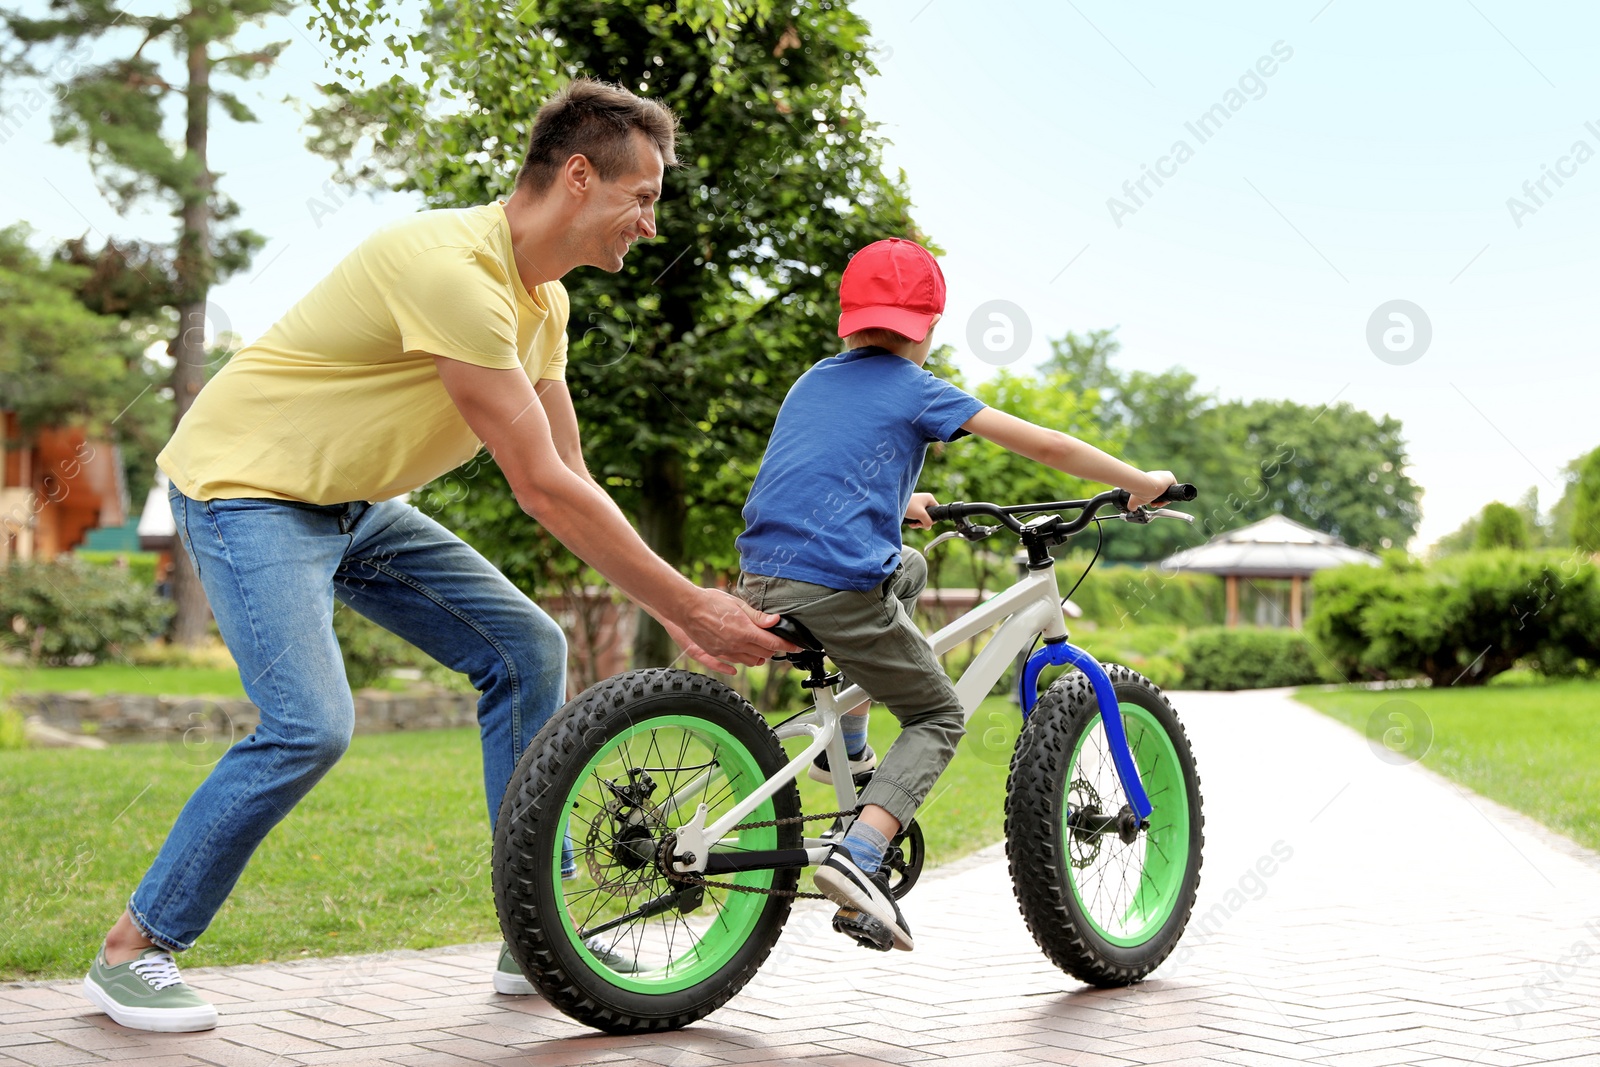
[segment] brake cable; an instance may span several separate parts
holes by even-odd
[[[1085,569],[1070,590],[1063,598],[1063,607],[1085,578],[1096,562],[1103,546],[1103,519],[1096,517],[1094,521],[1097,533],[1097,545],[1094,553]]]

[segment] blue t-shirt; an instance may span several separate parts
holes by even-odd
[[[867,346],[824,359],[803,374],[787,394],[743,512],[747,530],[736,540],[745,573],[805,581],[839,590],[869,590],[882,582],[897,567],[902,549],[900,525],[919,476],[928,443],[951,440],[985,404],[909,360],[879,348]]]

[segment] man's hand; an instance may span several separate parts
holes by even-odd
[[[780,639],[765,629],[779,622],[779,616],[758,611],[738,598],[719,590],[697,589],[695,598],[678,621],[664,618],[660,620],[672,638],[693,658],[704,666],[725,674],[733,674],[736,669],[730,661],[753,666],[766,662],[773,654],[797,652],[798,648]]]
[[[1147,481],[1144,488],[1127,486],[1130,496],[1128,507],[1131,509],[1151,504],[1159,505],[1166,502],[1160,495],[1177,482],[1171,471],[1159,471],[1145,472],[1144,476]]]
[[[905,518],[911,521],[912,527],[918,529],[930,529],[934,523],[929,517],[927,508],[938,503],[936,498],[933,494],[920,492],[912,494],[907,508]]]

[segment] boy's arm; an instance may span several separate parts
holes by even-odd
[[[1169,471],[1143,472],[1091,445],[1063,433],[1041,427],[991,407],[986,407],[963,424],[963,429],[1011,451],[1069,474],[1126,489],[1130,492],[1129,507],[1135,507],[1154,502],[1176,480]]]

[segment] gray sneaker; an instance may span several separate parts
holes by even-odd
[[[158,947],[149,947],[132,961],[114,966],[106,963],[103,949],[98,953],[83,983],[83,993],[93,1004],[121,1025],[133,1029],[161,1032],[192,1032],[212,1029],[217,1025],[218,1014],[214,1006],[204,1001],[183,982],[171,953]]]

